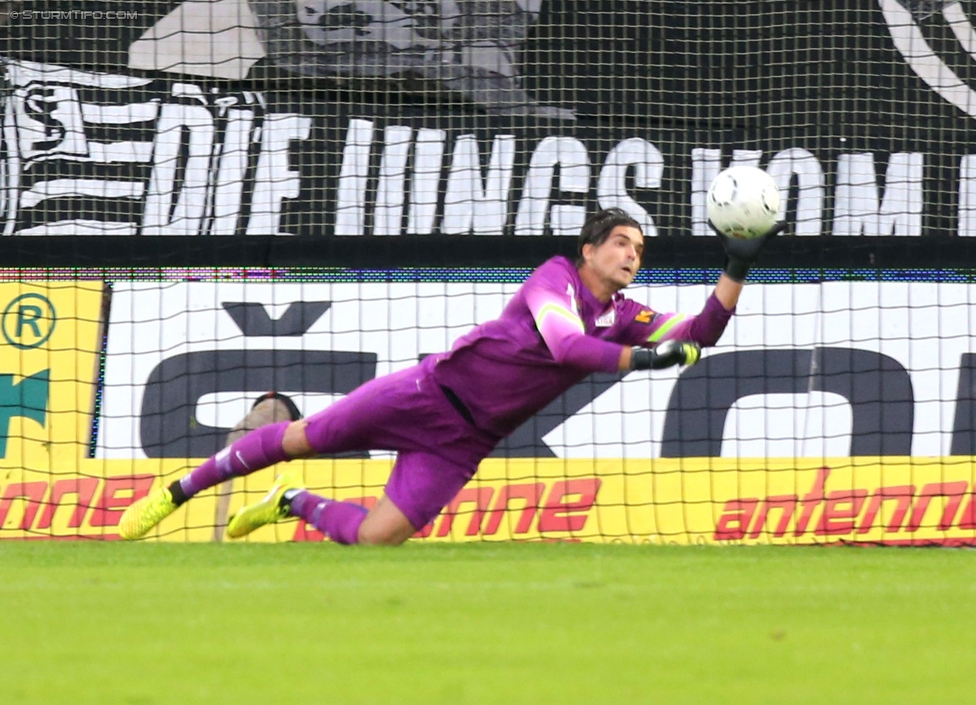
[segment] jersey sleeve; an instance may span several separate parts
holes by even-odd
[[[656,312],[629,299],[623,300],[622,315],[627,322],[617,339],[624,344],[651,347],[667,340],[678,340],[693,341],[706,348],[716,344],[724,331],[735,310],[725,309],[713,293],[699,314],[695,315]]]
[[[585,334],[585,326],[578,312],[573,279],[566,272],[557,267],[544,266],[537,270],[523,286],[523,293],[530,313],[536,327],[554,358],[559,363],[585,370],[613,372],[617,371],[623,347],[619,344],[598,339]]]

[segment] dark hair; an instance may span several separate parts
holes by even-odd
[[[620,225],[637,228],[643,234],[640,224],[626,212],[618,208],[611,208],[597,211],[587,219],[581,229],[578,240],[577,255],[577,265],[583,264],[583,246],[589,244],[598,247],[606,241],[614,228]]]

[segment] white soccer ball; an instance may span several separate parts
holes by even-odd
[[[719,173],[710,186],[706,197],[707,215],[713,226],[724,234],[734,238],[747,239],[755,238],[764,235],[776,221],[780,205],[780,196],[778,188],[773,179],[764,170],[749,166],[733,166]]]

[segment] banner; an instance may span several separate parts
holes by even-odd
[[[535,114],[572,120],[572,111],[539,105],[521,86],[519,67],[525,39],[539,15],[541,0],[426,0],[419,2],[372,0],[315,0],[298,4],[276,0],[223,0],[211,4],[184,2],[160,19],[129,47],[129,68],[243,79],[254,64],[266,57],[270,65],[289,73],[313,77],[391,79],[394,89],[409,90],[409,81],[425,81],[429,92],[440,92],[476,104],[492,114]]]
[[[14,63],[7,67],[14,92],[5,100],[2,216],[4,235],[295,235],[323,237],[417,237],[434,234],[457,236],[576,236],[588,212],[599,208],[621,207],[641,223],[646,236],[712,236],[706,225],[705,193],[716,173],[729,164],[762,165],[776,180],[782,197],[780,217],[789,221],[794,236],[916,237],[928,234],[976,235],[976,156],[969,154],[967,134],[944,134],[939,150],[910,135],[871,134],[835,140],[816,129],[771,130],[749,136],[732,131],[578,125],[517,118],[465,117],[406,109],[389,114],[363,105],[307,103],[289,94],[231,91],[177,81],[91,73],[44,64]]]
[[[564,540],[677,543],[976,545],[973,362],[966,337],[938,333],[966,329],[972,285],[893,282],[840,282],[820,285],[749,285],[724,340],[697,365],[681,371],[594,376],[554,402],[483,462],[475,478],[418,537],[425,540]],[[5,426],[0,464],[0,539],[59,538],[116,539],[120,515],[133,501],[179,477],[218,447],[258,394],[272,388],[289,393],[310,414],[364,381],[445,348],[456,333],[495,315],[517,284],[317,284],[220,282],[113,283],[110,308],[101,283],[14,283],[1,285],[3,345],[0,402]],[[204,493],[164,521],[149,538],[171,541],[214,541],[220,517],[266,493],[278,468],[269,468]],[[387,452],[296,462],[291,465],[314,492],[370,507],[380,497],[393,460]],[[696,311],[708,292],[707,287],[636,287],[630,296],[659,310]],[[323,535],[299,521],[264,527],[250,541],[318,541]],[[99,366],[103,311],[109,309],[108,347]]]
[[[976,455],[976,405],[973,382],[976,363],[969,336],[973,284],[839,281],[821,284],[748,284],[720,344],[705,351],[701,363],[683,370],[593,375],[555,400],[498,447],[495,456],[571,459],[741,457],[931,457]],[[120,459],[207,457],[218,450],[231,427],[246,414],[256,397],[271,389],[290,395],[307,416],[371,379],[414,365],[425,355],[444,351],[473,326],[496,317],[520,283],[330,283],[240,281],[114,283],[96,457]],[[627,295],[653,310],[698,313],[712,289],[710,285],[628,287]]]
[[[100,282],[52,282],[0,283],[0,468],[10,468],[6,478],[31,468],[62,468],[67,472],[73,471],[79,458],[88,455],[93,429],[99,359],[102,343],[102,310],[104,285]]]
[[[956,0],[836,0],[830,3],[799,3],[783,0],[698,1],[676,0],[565,0],[559,3],[536,0],[310,0],[298,4],[267,0],[229,0],[148,4],[17,1],[0,14],[0,54],[19,60],[37,61],[99,71],[233,82],[246,90],[312,92],[331,103],[362,100],[395,110],[412,104],[455,113],[518,112],[559,119],[574,115],[581,122],[626,122],[646,128],[658,123],[771,129],[810,124],[837,139],[875,131],[891,133],[966,127],[976,107],[966,80],[972,70],[971,37],[973,30],[967,3]],[[948,140],[931,134],[932,149]]]
[[[976,468],[969,458],[832,458],[815,461],[726,459],[615,461],[525,459],[484,461],[475,477],[416,539],[436,541],[549,540],[667,544],[778,544],[782,545],[853,544],[976,546]],[[190,469],[184,461],[79,461],[78,471],[55,475],[34,471],[0,480],[0,539],[118,539],[118,523],[124,508],[156,487],[173,481]],[[233,481],[232,486],[205,491],[162,521],[147,539],[178,542],[214,540],[219,505],[226,496],[230,513],[268,493],[276,470],[270,468]],[[376,460],[337,460],[333,461],[295,461],[289,465],[313,492],[370,507],[377,501],[390,470],[391,462]],[[301,521],[290,521],[259,528],[246,541],[324,541],[323,534]]]

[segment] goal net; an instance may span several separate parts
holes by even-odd
[[[410,2],[221,0],[168,6],[11,2],[0,15],[0,51],[4,72],[0,142],[0,317],[0,538],[115,538],[124,507],[220,450],[263,393],[283,393],[308,417],[370,379],[409,367],[497,314],[533,269],[551,255],[575,255],[575,237],[588,212],[621,207],[641,223],[647,241],[643,269],[626,294],[653,310],[697,314],[715,285],[724,255],[706,223],[704,193],[717,172],[731,164],[761,165],[777,182],[790,235],[770,244],[719,344],[688,370],[590,375],[501,443],[473,480],[419,536],[426,540],[574,540],[664,543],[862,543],[958,545],[976,543],[973,453],[976,413],[971,332],[976,222],[976,157],[969,154],[976,103],[971,80],[976,44],[969,3],[898,0],[858,3],[452,0]],[[276,471],[270,468],[204,493],[162,523],[152,539],[218,541],[227,513],[265,493]],[[307,486],[322,494],[371,506],[381,494],[394,456],[373,452],[295,462]],[[290,522],[261,529],[252,541],[322,540],[310,526]]]

